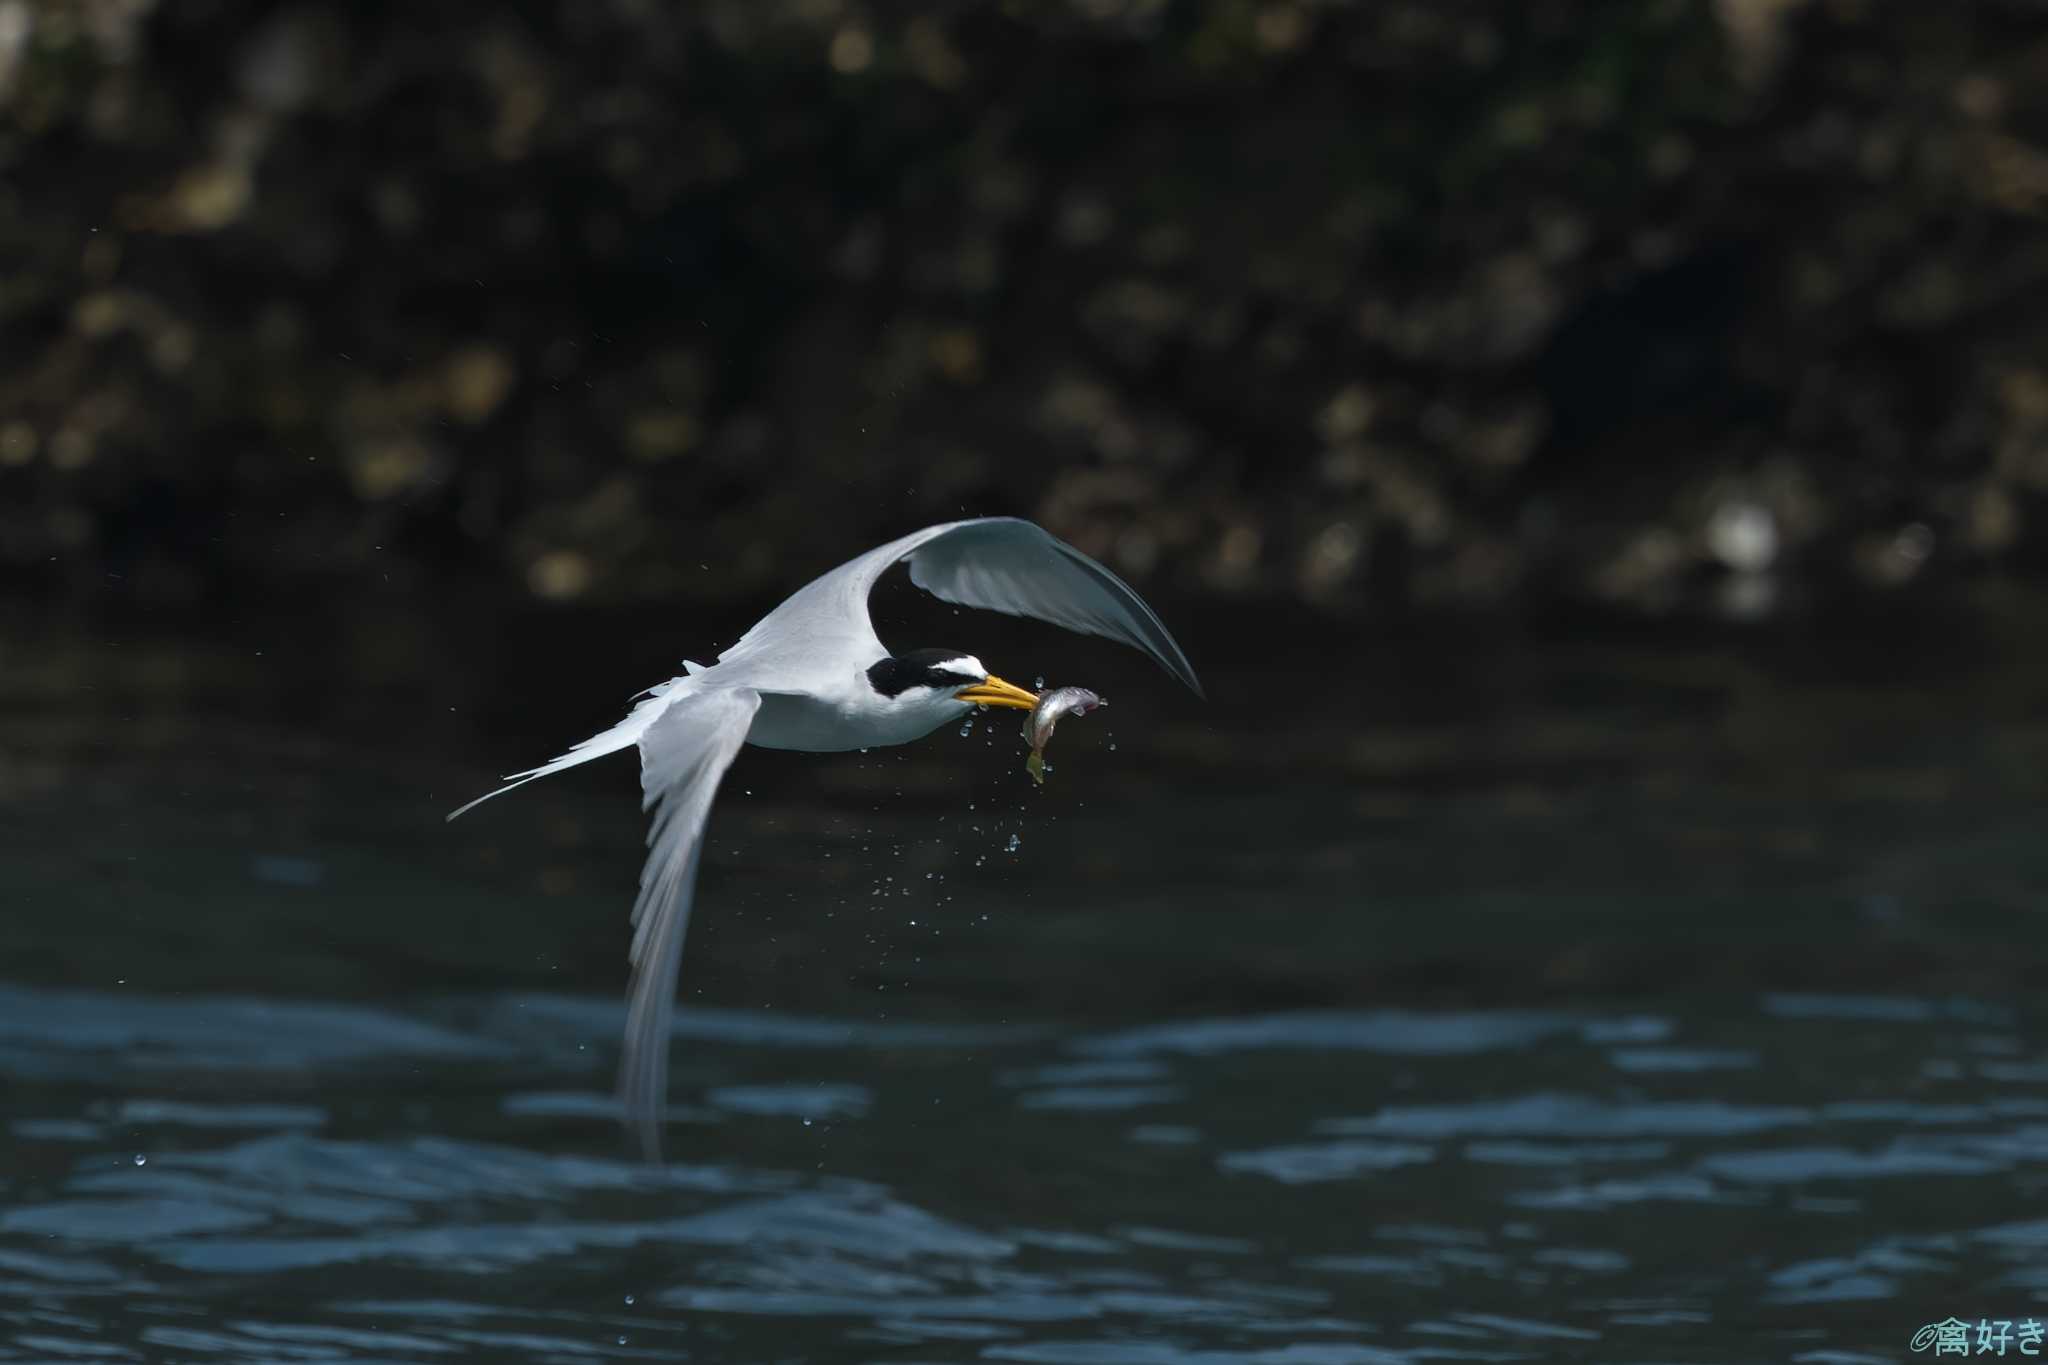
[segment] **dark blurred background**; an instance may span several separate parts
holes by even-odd
[[[0,0],[0,564],[12,596],[218,613],[281,597],[478,589],[490,600],[758,600],[880,538],[965,511],[1028,514],[1169,599],[1307,602],[1325,616],[1565,603],[1762,616],[1947,581],[2040,573],[2048,455],[2048,26],[2039,3],[1888,5],[1832,0],[1673,0],[1624,4],[1094,0],[1002,5],[789,0],[483,5]]]
[[[2048,961],[2032,848],[2048,770],[2048,559],[2033,528],[2048,510],[2048,17],[2039,4],[1893,5],[1791,0],[1596,5],[1093,1],[961,5],[747,0],[501,5],[0,0],[0,766],[15,976],[318,993],[539,983],[614,993],[641,830],[625,761],[555,779],[447,830],[439,813],[616,718],[630,693],[715,650],[805,578],[912,526],[971,513],[1024,514],[1109,562],[1159,604],[1211,686],[1203,708],[1120,649],[884,592],[884,639],[953,645],[1115,696],[1114,722],[1063,731],[1061,780],[1027,798],[1007,732],[859,761],[750,754],[709,857],[687,988],[713,1000],[855,1010],[920,979],[919,1008],[1171,1009],[1765,985],[2015,987]],[[908,847],[970,879],[950,914],[1032,905],[984,935],[893,951],[894,918],[812,913],[873,892]],[[968,801],[1012,824],[942,825]]]

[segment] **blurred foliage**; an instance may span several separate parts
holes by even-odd
[[[0,0],[0,568],[33,591],[193,604],[342,583],[420,587],[481,570],[543,597],[768,593],[862,545],[963,510],[1026,513],[1151,585],[1357,607],[1597,600],[1650,609],[1707,601],[1739,614],[1992,566],[2039,571],[2048,489],[2048,36],[2039,5],[1652,0],[1648,3],[1030,0],[999,4],[728,0],[416,5],[359,0]]]

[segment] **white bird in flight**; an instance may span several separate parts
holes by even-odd
[[[718,786],[742,744],[825,753],[907,743],[961,719],[979,705],[1034,710],[1038,696],[991,674],[975,656],[943,648],[895,654],[877,639],[867,606],[872,587],[891,565],[907,561],[912,582],[943,601],[1036,619],[1135,646],[1200,696],[1201,686],[1181,649],[1153,610],[1113,572],[1028,520],[982,517],[927,527],[862,554],[797,590],[708,666],[685,660],[685,674],[650,688],[623,721],[539,767],[507,776],[508,784],[450,813],[448,820],[511,788],[636,744],[640,750],[643,808],[655,809],[634,913],[629,1007],[618,1082],[625,1118],[649,1156],[658,1155],[673,1002],[706,821]]]

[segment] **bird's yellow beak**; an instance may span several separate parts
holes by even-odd
[[[1037,695],[992,675],[984,681],[957,694],[960,700],[983,705],[1030,710],[1036,709],[1039,699]]]

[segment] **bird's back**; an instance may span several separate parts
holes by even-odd
[[[913,548],[943,528],[933,527],[906,535],[845,562],[795,591],[719,656],[717,668],[727,680],[761,689],[813,692],[830,696],[845,688],[850,673],[888,654],[875,634],[869,613],[869,595],[878,577]]]

